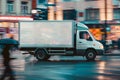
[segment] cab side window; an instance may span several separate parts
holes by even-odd
[[[79,37],[80,39],[84,39],[90,41],[92,41],[92,39],[89,33],[85,31],[81,31],[80,33],[79,31]]]

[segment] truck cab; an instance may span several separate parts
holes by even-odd
[[[94,60],[97,54],[98,55],[103,55],[104,53],[104,49],[102,44],[96,40],[95,39],[89,31],[89,28],[85,25],[81,23],[80,22],[77,26],[77,30],[76,43],[76,47],[77,55],[79,55],[86,56],[87,60]]]

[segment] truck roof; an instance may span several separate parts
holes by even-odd
[[[84,30],[88,30],[89,28],[84,24],[79,22],[78,24],[77,22],[77,28],[81,30],[81,29]]]

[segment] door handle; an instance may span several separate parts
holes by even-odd
[[[83,42],[78,42],[81,43]]]

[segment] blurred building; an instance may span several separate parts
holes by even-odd
[[[24,21],[29,20],[33,20],[31,17],[32,2],[32,0],[0,0],[0,38],[8,37],[12,36],[16,36],[15,37],[17,40],[18,30],[18,21],[22,21],[20,20]]]
[[[32,15],[34,20],[47,20],[48,18],[48,10],[46,4],[47,4],[47,0],[33,0],[32,3],[33,8],[32,9]]]
[[[62,0],[48,0],[47,4],[49,5],[47,5],[48,11],[48,20],[63,20],[63,8],[62,3],[61,5]],[[53,15],[53,17],[50,16]]]
[[[105,32],[104,28],[106,27],[107,35],[107,39],[113,40],[117,40],[120,36],[119,37],[120,33],[120,0],[61,0],[62,2],[61,1],[62,6],[64,19],[70,19],[79,21],[85,23],[90,29],[90,30],[93,34],[97,40],[102,40],[100,39],[104,38]],[[105,19],[107,22],[107,28],[105,25]]]
[[[47,17],[47,21],[48,20],[63,20],[63,16],[62,5],[60,4],[61,0],[36,0],[36,4],[37,4],[36,8],[38,11],[41,10],[41,12],[40,16],[41,14],[42,19],[45,20],[46,18],[43,17]],[[48,12],[47,13],[46,15],[46,12]],[[43,13],[45,13],[45,14],[42,14]]]
[[[105,38],[107,39],[114,40],[118,40],[120,33],[120,0],[34,0],[34,4],[36,4],[36,8],[39,9],[46,9],[47,11],[47,19],[50,20],[75,20],[83,23],[87,25],[90,29],[90,30],[94,36],[97,40],[101,40]],[[107,37],[105,36],[107,33]]]
[[[114,32],[112,29],[117,27],[117,31],[118,29],[119,19],[119,6],[120,0],[36,0],[36,8],[42,9],[46,9],[47,11],[47,19],[50,20],[74,20],[82,22],[87,25],[90,29],[90,30],[93,34],[97,40],[101,40],[101,39],[105,38],[105,34],[107,34],[107,39],[116,39],[116,40],[120,37],[116,36],[120,34],[118,31],[116,33],[116,29]],[[105,24],[105,19],[107,22],[107,27]]]

